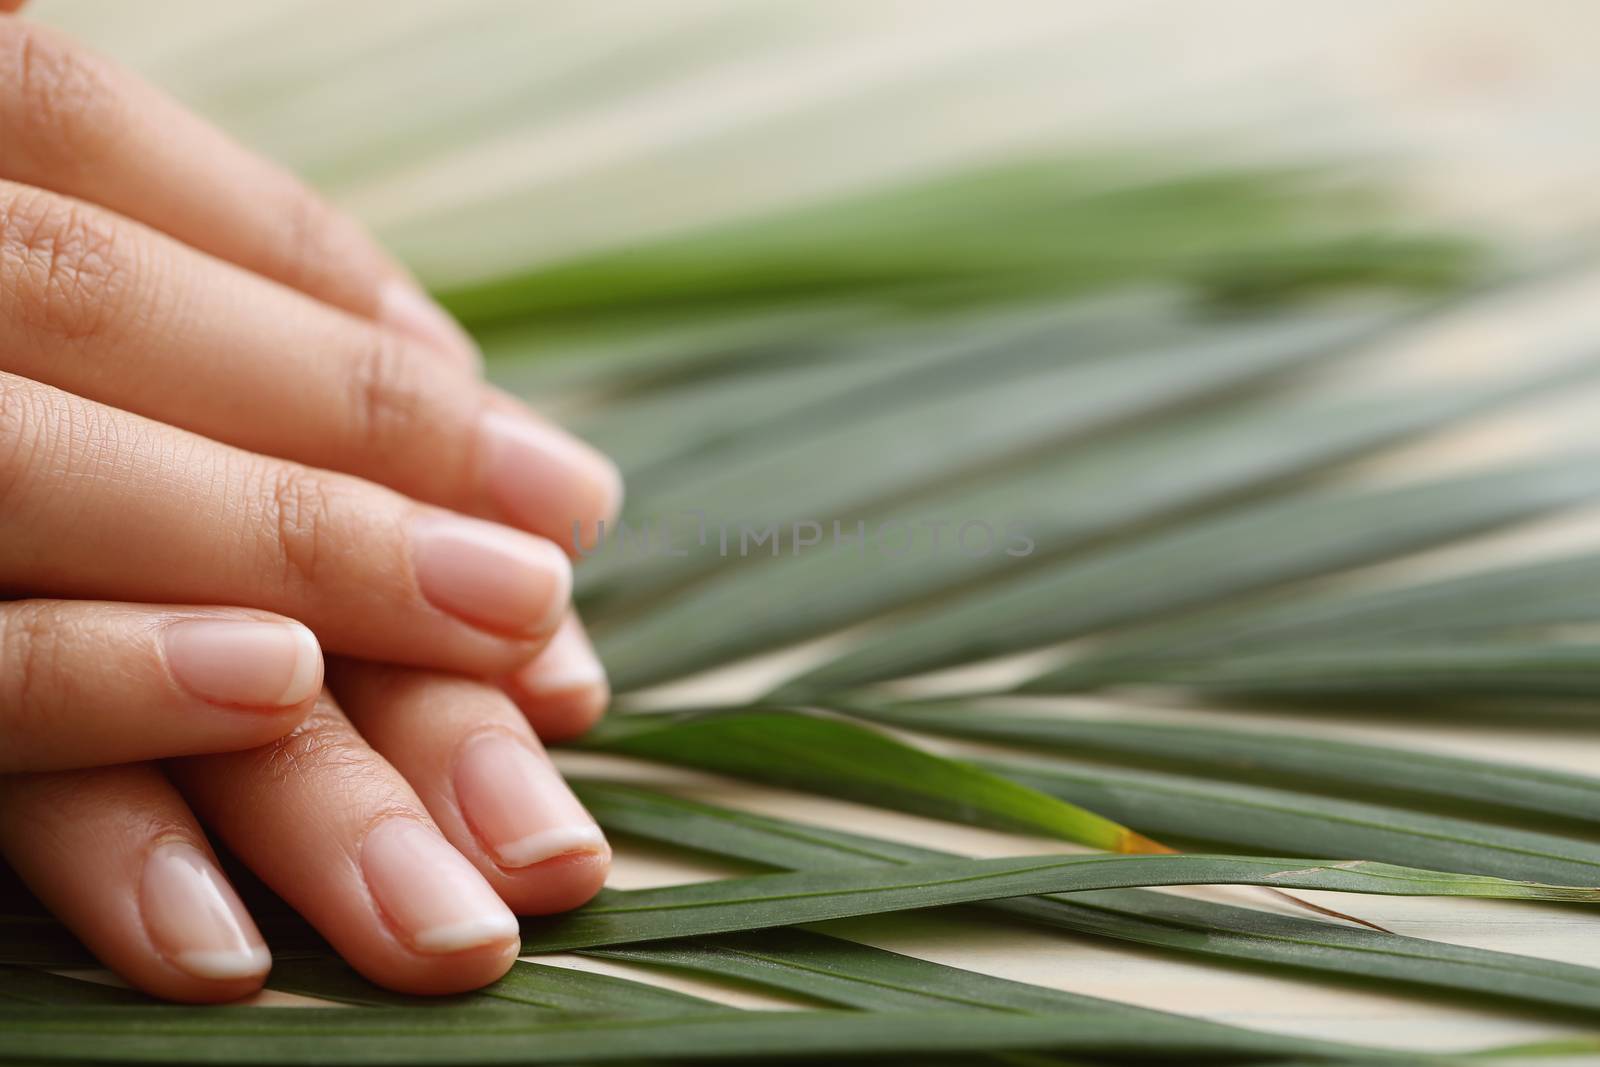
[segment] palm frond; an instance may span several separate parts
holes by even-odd
[[[754,711],[625,716],[610,720],[581,741],[582,747],[694,767],[941,818],[1051,836],[1114,852],[1163,851],[1162,847],[1107,819],[969,764],[931,754],[853,724],[807,715]]]
[[[790,681],[778,695],[788,697],[843,691],[870,683],[1011,653],[1212,604],[1228,598],[1378,562],[1586,502],[1600,489],[1600,465],[1593,456],[1579,455],[1521,463],[1484,472],[1379,489],[1315,489],[1288,493],[1108,548],[1093,556],[1072,558],[989,583],[935,612],[860,638],[850,650]]]
[[[952,1010],[919,1013],[803,1012],[734,1012],[656,1019],[573,1019],[546,1021],[522,1011],[438,1010],[404,1013],[381,1009],[280,1008],[270,1012],[230,1008],[85,1008],[29,1006],[26,1010],[0,1006],[1,1062],[73,1061],[109,1064],[159,1061],[173,1064],[286,1062],[427,1064],[562,1064],[636,1059],[703,1062],[742,1057],[781,1057],[802,1062],[836,1062],[839,1056],[945,1056],[1014,1050],[1088,1053],[1122,1058],[1179,1055],[1216,1059],[1311,1055],[1320,1061],[1419,1067],[1443,1067],[1477,1060],[1382,1051],[1216,1026],[1200,1031],[1189,1019],[1169,1025],[1082,1012],[1018,1015]]]
[[[1284,786],[1307,792],[1342,795],[1354,790],[1366,797],[1393,797],[1416,806],[1477,814],[1491,813],[1566,826],[1600,826],[1600,779],[1524,765],[1470,759],[1418,750],[1273,732],[1170,722],[1131,722],[1105,717],[1006,714],[1003,710],[965,705],[859,705],[846,708],[850,714],[913,730],[1006,743],[1036,752],[1041,748],[1059,751],[1069,757],[1181,770],[1222,780]]]

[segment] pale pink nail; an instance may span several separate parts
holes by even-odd
[[[414,521],[411,532],[414,564],[420,591],[431,604],[478,627],[522,637],[535,637],[550,633],[564,616],[571,593],[571,567],[565,555],[551,542],[492,523],[448,515],[429,515]]]
[[[575,615],[569,614],[537,657],[514,674],[513,681],[518,688],[532,697],[603,687],[607,682],[605,671],[582,625]]]
[[[384,283],[379,292],[379,320],[393,329],[410,335],[430,346],[447,354],[453,359],[475,370],[482,367],[482,355],[476,344],[454,319],[420,289],[407,280],[393,279]]]
[[[548,759],[540,757],[515,738],[499,732],[486,732],[468,741],[457,761],[454,777],[456,794],[464,815],[478,837],[502,867],[526,867],[557,856],[581,853],[610,855],[604,835]]]
[[[474,867],[431,827],[402,816],[381,821],[366,834],[361,851],[361,865],[369,888],[380,909],[405,942],[418,952],[444,955],[519,937],[518,921]]]
[[[308,628],[295,622],[204,618],[180,620],[167,626],[162,633],[163,652],[172,675],[186,689],[210,703],[238,707],[277,708],[292,706],[313,698],[322,686],[323,661],[318,641]]]
[[[216,980],[238,979],[264,975],[271,967],[271,955],[236,893],[205,854],[185,842],[168,842],[157,847],[146,860],[141,879],[140,905],[145,928],[152,942],[171,963],[195,977]]]
[[[621,506],[623,490],[621,476],[613,463],[599,452],[561,430],[532,419],[490,410],[481,417],[479,427],[484,483],[489,495],[510,519],[527,528],[556,528],[562,531],[564,549],[570,546],[572,523],[581,522],[584,545],[593,543],[597,521],[612,521]]]

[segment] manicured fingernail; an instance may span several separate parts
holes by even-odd
[[[468,741],[457,760],[454,781],[458,802],[474,832],[502,867],[522,868],[559,856],[579,853],[610,854],[604,835],[547,758],[543,760],[516,739],[499,732],[487,732]]]
[[[556,632],[537,657],[514,674],[513,681],[519,689],[531,696],[539,696],[600,688],[606,685],[608,677],[584,629],[575,616],[569,613]]]
[[[170,842],[158,846],[146,860],[141,879],[140,903],[145,929],[158,950],[174,965],[195,977],[218,980],[263,976],[271,967],[271,955],[236,893],[206,855],[188,843]]]
[[[621,476],[613,463],[599,452],[561,430],[530,419],[491,410],[481,417],[479,427],[484,483],[489,495],[511,520],[533,529],[554,524],[563,531],[563,548],[578,551],[570,542],[573,522],[580,522],[585,545],[593,543],[596,520],[612,521],[620,508],[623,491]]]
[[[173,676],[186,689],[210,703],[236,707],[281,708],[299,704],[314,697],[322,686],[323,662],[320,646],[311,631],[297,622],[202,618],[180,620],[167,626],[162,635],[165,657]]]
[[[455,320],[420,289],[406,279],[391,279],[383,284],[379,293],[379,318],[383,323],[396,330],[410,335],[473,369],[482,368],[482,356],[476,344]]]
[[[411,532],[416,575],[422,595],[436,607],[478,627],[521,637],[533,637],[551,633],[564,615],[571,592],[571,567],[565,555],[552,543],[512,529],[487,522],[448,515],[429,515],[414,521]]]
[[[380,909],[406,942],[419,952],[444,955],[519,937],[518,921],[474,867],[432,828],[408,818],[394,817],[377,824],[367,833],[361,849],[361,863],[367,884]]]

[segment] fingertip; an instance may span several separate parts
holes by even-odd
[[[459,841],[465,850],[479,857],[478,865],[504,901],[521,913],[561,910],[591,897],[603,881],[610,862],[610,847],[598,825],[532,738],[519,737],[509,729],[490,727],[468,738],[459,748],[453,771],[454,798],[472,838]]]
[[[503,870],[504,880],[497,880],[497,889],[510,908],[519,915],[547,915],[565,912],[586,904],[603,888],[611,866],[611,851],[607,845],[603,849],[567,852],[516,870]]]
[[[442,512],[426,512],[414,518],[410,525],[412,563],[419,591],[432,606],[476,628],[500,636],[528,641],[543,640],[557,629],[568,608],[572,590],[572,568],[566,555],[550,541],[504,525]]]
[[[159,994],[175,999],[208,1002],[237,999],[259,989],[271,967],[273,958],[245,906],[206,850],[188,840],[168,840],[157,845],[146,857],[139,885],[140,910],[145,934],[165,965],[156,981],[172,988]]]
[[[502,947],[520,937],[516,918],[473,866],[432,827],[405,816],[388,817],[369,830],[361,846],[361,867],[374,900],[396,938],[414,953],[430,957],[452,956],[477,949]]]
[[[503,681],[503,687],[522,711],[540,738],[548,742],[567,740],[582,735],[600,719],[609,705],[611,692],[604,668],[580,621],[570,613],[537,657]]]
[[[597,483],[596,509],[600,518],[608,524],[613,524],[620,515],[626,496],[625,480],[620,467],[608,455],[590,448],[595,460],[595,475]]]
[[[496,510],[518,526],[555,539],[570,556],[578,556],[585,545],[599,542],[599,523],[613,524],[623,504],[624,489],[621,471],[609,457],[568,432],[536,417],[519,403],[506,397],[491,401],[478,419],[478,442],[484,490]]]
[[[502,978],[516,961],[522,948],[519,935],[453,953],[386,961],[376,965],[351,962],[369,981],[398,993],[421,996],[446,996],[470,992],[488,985]]]
[[[610,701],[610,689],[603,681],[594,685],[557,692],[532,695],[511,684],[505,687],[542,741],[554,744],[578,738],[594,727],[604,715]]]
[[[259,974],[230,978],[207,979],[188,974],[172,975],[162,980],[137,982],[137,988],[165,1000],[190,1004],[227,1004],[254,996],[264,988],[268,972],[264,970]]]
[[[324,664],[320,643],[310,629],[295,620],[283,618],[200,616],[176,619],[162,630],[162,646],[168,668],[183,689],[211,704],[239,709],[306,712],[322,688]]]
[[[296,647],[294,670],[279,699],[281,706],[302,708],[308,710],[322,690],[325,674],[325,661],[319,640],[307,626],[294,620],[288,620],[287,628]]]
[[[497,858],[504,866],[515,869],[531,868],[561,857],[600,855],[609,853],[609,844],[596,824],[583,824],[544,828],[500,844],[495,850]]]

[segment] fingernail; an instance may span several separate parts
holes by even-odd
[[[474,867],[432,828],[408,818],[394,817],[377,824],[368,832],[361,848],[361,863],[367,884],[380,909],[406,942],[419,952],[434,954],[453,953],[519,937],[518,921]]]
[[[574,522],[580,522],[584,538],[594,538],[596,521],[612,521],[620,508],[623,492],[622,479],[615,465],[603,455],[564,431],[532,419],[490,410],[480,418],[479,428],[484,484],[492,500],[512,520],[530,529],[556,525],[568,538]]]
[[[171,963],[193,976],[214,980],[237,979],[264,975],[271,967],[270,953],[236,893],[206,855],[188,843],[170,842],[158,846],[146,860],[141,879],[140,900],[144,926],[152,942]]]
[[[313,698],[322,686],[323,660],[317,639],[307,627],[295,622],[204,618],[180,620],[167,626],[162,635],[165,658],[174,677],[186,689],[210,703],[240,707],[277,708],[292,706]]]
[[[607,682],[605,671],[586,633],[575,615],[569,613],[539,655],[512,676],[518,688],[530,695],[537,696],[603,687]]]
[[[458,759],[454,779],[458,803],[477,836],[502,867],[523,868],[557,856],[579,853],[608,854],[610,849],[602,832],[548,759],[542,759],[517,740],[500,732],[486,732],[468,741]]]
[[[391,279],[383,284],[379,292],[379,320],[393,329],[410,335],[475,370],[482,368],[482,355],[477,345],[461,326],[423,291],[407,279]]]
[[[413,563],[422,595],[434,606],[478,627],[521,637],[534,637],[552,632],[565,613],[571,591],[571,567],[565,555],[552,543],[490,522],[445,515],[427,515],[412,523]]]

